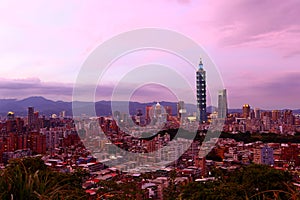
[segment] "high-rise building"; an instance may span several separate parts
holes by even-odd
[[[250,105],[248,104],[244,104],[242,109],[243,113],[243,117],[245,118],[249,118],[250,116]]]
[[[202,150],[200,150],[198,154],[195,158],[195,166],[201,169],[201,173],[202,177],[205,177],[206,175],[206,155],[205,155],[206,153]]]
[[[147,124],[150,123],[151,119],[150,114],[153,108],[151,108],[153,107],[149,105],[147,106],[146,107],[146,117],[145,115],[146,119],[146,122]]]
[[[254,114],[256,119],[260,119],[261,113],[259,108],[255,108],[254,110]]]
[[[165,106],[166,116],[167,114],[167,120],[169,121],[171,119],[172,113],[172,107],[170,106]]]
[[[283,114],[284,116],[283,115],[284,119],[284,122],[287,124],[294,125],[295,123],[295,118],[293,114],[293,111],[291,110],[285,110]]]
[[[179,101],[177,104],[177,117],[180,118],[182,117],[182,115],[185,111],[185,105],[184,101]]]
[[[266,146],[263,147],[257,148],[256,147],[253,151],[253,162],[257,164],[272,165],[274,165],[273,148]]]
[[[251,109],[250,112],[250,119],[254,119],[255,117],[255,113],[253,109]]]
[[[154,113],[153,113],[155,118],[160,118],[163,112],[163,108],[158,101],[157,103],[154,107]]]
[[[268,116],[262,116],[262,121],[264,129],[264,131],[266,131],[270,130],[271,126],[271,124],[270,117]]]
[[[278,121],[278,120],[280,117],[280,111],[278,110],[272,110],[272,121],[274,122]]]
[[[14,112],[10,112],[12,111],[8,112],[7,116],[7,120],[14,120],[15,118]]]
[[[206,72],[203,68],[203,65],[202,60],[200,60],[199,67],[196,73],[196,78],[197,96],[197,105],[199,112],[199,121],[200,123],[204,123],[207,121],[206,104]]]
[[[59,115],[61,118],[65,118],[66,116],[66,111],[64,110],[60,112]]]
[[[218,118],[226,119],[225,118],[227,117],[228,111],[227,98],[227,94],[226,89],[222,89],[224,90],[220,90],[218,94]]]
[[[33,125],[34,119],[34,107],[28,107],[28,123],[29,127]]]
[[[264,146],[261,150],[262,163],[260,164],[270,165],[274,165],[273,149],[273,148],[266,146]]]

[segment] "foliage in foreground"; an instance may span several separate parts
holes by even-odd
[[[81,186],[82,182],[82,178],[78,173],[61,173],[53,171],[46,166],[43,161],[39,158],[25,158],[23,159],[17,159],[11,160],[8,166],[1,172],[0,187],[0,199],[36,200],[41,199],[45,200],[72,199],[86,199],[86,195],[84,191]]]
[[[292,176],[287,172],[276,170],[267,166],[259,165],[251,165],[246,167],[245,167],[238,171],[228,174],[226,174],[220,170],[215,170],[214,174],[219,180],[215,182],[199,183],[201,182],[193,182],[185,186],[178,198],[179,199],[186,199],[197,200],[201,199],[205,200],[232,199],[238,200],[247,199],[251,200],[276,199],[291,199],[293,200],[300,199],[300,195],[298,190],[291,184]]]

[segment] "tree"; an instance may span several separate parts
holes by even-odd
[[[9,164],[1,173],[2,178],[0,180],[0,199],[8,199],[29,200],[45,199],[43,200],[52,199],[85,199],[86,195],[85,191],[81,187],[81,178],[73,174],[68,174],[56,172],[53,171],[48,168],[47,167],[40,158],[24,158],[22,159],[17,159],[11,160]]]
[[[113,200],[120,199],[126,199],[130,200],[143,199],[147,199],[145,193],[145,191],[141,189],[141,185],[139,181],[137,180],[125,180],[121,182],[117,182],[112,180],[107,180],[109,181],[101,181],[97,184],[100,188],[97,192],[99,199],[115,199]]]
[[[244,199],[299,199],[299,193],[293,185],[291,184],[292,176],[287,172],[276,170],[268,166],[262,165],[250,165],[231,173],[226,174],[220,170],[213,170],[213,175],[215,175],[217,181],[203,183],[199,182],[195,182],[191,183],[184,187],[180,195],[181,199],[202,199],[206,200],[211,199],[237,199],[235,200]]]
[[[163,194],[164,199],[168,200],[172,200],[176,199],[179,195],[180,193],[178,189],[178,187],[175,182],[176,176],[177,178],[176,171],[174,170],[172,170],[169,175],[169,183],[168,187],[164,189]]]

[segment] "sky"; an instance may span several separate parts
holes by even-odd
[[[118,34],[136,29],[151,27],[172,30],[183,34],[192,39],[202,46],[215,64],[221,76],[228,95],[229,108],[240,108],[246,103],[253,107],[258,107],[264,109],[300,108],[300,72],[299,68],[300,56],[300,1],[296,0],[279,1],[239,0],[224,1],[214,0],[201,1],[183,0],[156,0],[152,1],[140,0],[120,1],[114,0],[108,1],[41,1],[35,0],[21,1],[1,0],[0,8],[0,98],[4,99],[13,98],[21,99],[31,96],[42,96],[54,100],[72,101],[72,91],[81,68],[86,59],[99,45]],[[185,72],[181,68],[187,64],[172,56],[168,55],[164,52],[154,52],[146,50],[122,57],[108,70],[107,74],[99,84],[99,88],[96,93],[97,100],[109,100],[118,78],[127,72],[123,69],[128,69],[137,63],[160,62],[174,66],[176,70]],[[171,91],[162,85],[145,83],[133,93],[131,99],[137,101],[168,100],[175,101],[177,91]],[[191,80],[195,79],[193,72],[186,76]],[[123,83],[123,87],[130,87],[130,83]]]

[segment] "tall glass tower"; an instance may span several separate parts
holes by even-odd
[[[29,127],[33,125],[34,119],[34,107],[28,107],[28,123]]]
[[[226,89],[222,89],[224,90],[219,90],[218,95],[218,118],[226,119],[228,111],[227,98],[227,94]]]
[[[199,67],[196,73],[196,78],[197,96],[197,105],[199,112],[199,121],[200,123],[204,123],[207,121],[206,104],[206,72],[203,68],[203,64],[201,58],[200,60]]]

